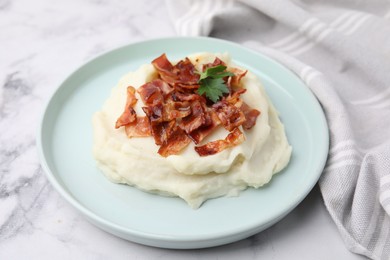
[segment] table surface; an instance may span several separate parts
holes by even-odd
[[[324,205],[317,185],[299,206],[280,222],[259,234],[235,243],[214,248],[194,250],[171,250],[148,247],[123,240],[100,230],[88,222],[57,193],[48,182],[40,166],[35,145],[35,137],[43,107],[50,95],[66,76],[87,60],[115,47],[142,40],[176,35],[163,1],[118,1],[91,0],[87,1],[63,1],[51,2],[47,0],[30,1],[26,0],[1,0],[0,5],[0,196],[0,259],[105,259],[109,258],[118,259],[270,259],[366,259],[348,251],[343,242]]]

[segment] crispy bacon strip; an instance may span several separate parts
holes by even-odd
[[[183,84],[180,86],[191,86],[198,85],[199,75],[195,73],[196,70],[194,66],[188,58],[185,58],[185,59],[178,62],[174,67],[174,72],[178,77],[178,83],[179,83]]]
[[[139,87],[137,91],[139,94],[144,104],[148,106],[152,106],[160,104],[162,104],[164,100],[163,96],[162,87],[161,85],[166,84],[159,79],[157,79],[150,82],[146,83],[140,87]]]
[[[172,87],[167,83],[159,79],[156,79],[151,82],[157,87],[160,88],[161,92],[163,95],[165,97],[172,93],[174,90],[174,88]]]
[[[188,101],[201,100],[205,102],[206,102],[204,98],[204,97],[201,96],[197,94],[192,93],[188,93],[176,91],[172,94],[172,98],[177,101]]]
[[[239,69],[230,67],[229,69],[228,67],[228,71],[232,72],[234,75],[234,76],[229,78],[228,85],[231,87],[236,88],[240,88],[242,87],[241,80],[247,73],[247,70],[244,71]]]
[[[245,140],[245,136],[243,134],[239,129],[240,128],[236,128],[231,132],[230,132],[224,140],[218,140],[207,143],[204,145],[195,147],[195,151],[201,156],[206,156],[215,154],[222,151],[226,149],[237,145],[241,143]]]
[[[195,144],[199,144],[201,142],[219,126],[221,123],[218,117],[214,111],[210,111],[209,113],[210,117],[210,124],[199,127],[196,131],[192,131],[189,135],[189,136]]]
[[[180,127],[188,134],[192,132],[200,127],[206,123],[207,112],[204,109],[200,101],[196,100],[191,103],[191,113],[192,114],[187,117],[183,118],[183,119],[180,124]]]
[[[169,84],[173,85],[177,84],[181,84],[181,87],[186,87],[187,86],[191,88],[195,85],[197,85],[198,79],[199,79],[199,75],[195,73],[195,67],[188,58],[180,61],[174,66],[170,63],[165,54],[162,54],[161,56],[152,61],[152,64],[158,72],[161,79]]]
[[[225,99],[216,103],[212,106],[222,124],[228,131],[232,131],[235,128],[241,125],[246,121],[245,116],[241,109],[232,104],[228,103]]]
[[[136,137],[144,137],[151,136],[151,127],[149,123],[149,121],[147,117],[137,117],[136,121],[134,121],[126,125],[125,126],[125,131],[127,135],[129,138]]]
[[[243,112],[245,117],[245,121],[242,125],[242,127],[246,130],[248,130],[252,128],[256,123],[257,117],[262,113],[256,109],[251,108],[251,107],[244,102],[243,101],[241,108],[242,112]]]
[[[191,140],[185,133],[185,132],[178,127],[177,126],[169,136],[167,140],[163,143],[162,144],[159,149],[158,152],[161,156],[166,157],[170,155],[174,155],[179,153],[186,147],[187,147]]]
[[[174,101],[173,97],[171,96],[166,99],[164,104],[163,107],[163,121],[169,121],[183,118],[189,116],[191,113],[191,106],[189,102],[185,101],[181,102],[182,101]]]
[[[117,119],[115,126],[116,130],[117,129],[122,126],[124,126],[135,121],[136,119],[136,113],[133,107],[134,107],[137,102],[137,100],[135,96],[135,91],[134,87],[128,85],[127,90],[127,99],[124,111],[121,116]]]
[[[231,93],[225,98],[226,102],[230,104],[240,108],[243,102],[240,96],[246,92],[246,89],[241,88],[235,91],[231,91]]]
[[[226,65],[222,60],[217,57],[216,57],[214,61],[212,62],[214,63],[208,63],[203,65],[202,68],[204,72],[207,68],[209,68],[221,65],[226,66]]]
[[[142,108],[146,115],[150,124],[152,136],[153,136],[155,141],[156,145],[161,145],[164,141],[166,138],[165,130],[166,126],[162,123],[164,123],[162,119],[162,105],[157,105],[153,107],[142,107]]]
[[[165,53],[163,54],[152,61],[152,65],[161,73],[171,73],[172,69],[173,71],[173,66],[169,60],[167,58]]]

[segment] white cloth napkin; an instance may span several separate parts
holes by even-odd
[[[246,0],[237,1],[229,0],[166,0],[167,6],[178,34],[184,36],[208,36],[230,40],[265,53],[288,67],[302,79],[316,96],[324,109],[330,130],[330,149],[327,163],[319,182],[320,189],[326,206],[350,251],[375,259],[390,259],[390,68],[390,2],[383,0],[364,1],[352,0],[339,1],[301,0],[278,0],[268,1]]]

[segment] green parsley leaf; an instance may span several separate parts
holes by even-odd
[[[215,103],[222,97],[224,93],[229,93],[229,90],[224,82],[223,78],[229,76],[234,76],[232,72],[225,71],[227,67],[222,65],[217,66],[206,69],[204,72],[197,73],[200,75],[198,82],[201,85],[198,89],[198,94],[201,95],[205,94],[207,98],[208,98]]]

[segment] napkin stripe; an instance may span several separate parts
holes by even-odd
[[[201,20],[205,18],[203,17],[208,14],[208,12],[214,9],[220,1],[203,1],[203,3],[198,13],[196,13],[196,16],[189,20],[187,26],[187,35],[193,35],[195,36],[202,35],[202,31]]]
[[[314,47],[317,43],[322,41],[324,38],[335,30],[346,35],[351,35],[363,25],[372,15],[354,11],[348,11],[339,16],[338,18],[329,24],[324,23],[316,18],[310,18],[295,32],[273,43],[269,44],[269,46],[294,56],[304,53]]]
[[[370,16],[370,15],[364,13],[358,12],[351,12],[351,14],[349,17],[349,19],[339,26],[334,28],[336,29],[336,30],[346,35],[349,35],[356,31]]]
[[[354,18],[358,12],[354,11],[349,11],[345,12],[332,22],[331,21],[330,26],[336,29],[343,26],[344,24],[348,24],[349,21],[354,20]]]
[[[331,163],[337,162],[341,159],[350,159],[355,158],[361,160],[363,159],[363,155],[359,152],[358,151],[351,148],[347,149],[349,150],[345,150],[337,153],[331,154],[329,154],[328,161]]]
[[[346,140],[339,143],[330,149],[328,157],[327,164],[324,171],[329,171],[334,169],[341,168],[347,166],[361,166],[361,163],[364,157],[362,153],[361,149],[356,149],[356,142],[353,140]]]
[[[345,22],[345,23],[340,25],[340,27],[336,27],[332,28],[332,24],[330,24],[330,28],[328,27],[319,34],[318,37],[314,38],[313,41],[299,49],[294,51],[295,52],[290,52],[291,55],[296,56],[301,54],[309,50],[315,46],[316,44],[320,42],[327,36],[335,30],[346,35],[350,35],[354,33],[355,31],[359,29],[359,27],[371,16],[358,13],[352,16],[350,20]]]
[[[346,35],[350,35],[352,34],[360,28],[368,19],[372,17],[372,15],[370,14],[361,14],[363,15],[359,16],[359,20],[358,18],[349,29],[350,30],[346,29],[345,31],[342,32]]]
[[[369,105],[376,104],[384,102],[385,103],[389,102],[390,96],[390,88],[388,88],[384,90],[383,91],[368,98],[363,98],[359,100],[351,101],[352,104],[357,105]]]
[[[347,140],[341,141],[331,147],[329,151],[329,154],[332,155],[339,151],[339,150],[350,149],[354,149],[359,151],[363,153],[365,153],[372,149],[373,148],[363,148],[359,146],[358,145],[355,139],[349,139]]]
[[[177,19],[176,23],[175,21],[176,28],[179,34],[182,35],[186,35],[186,26],[193,16],[199,10],[201,6],[199,1],[196,1],[192,0],[190,6],[190,8],[187,13],[184,14],[184,15]]]
[[[323,74],[313,68],[314,67],[309,66],[305,66],[301,71],[299,74],[302,79],[307,85],[311,85],[312,80],[313,80],[318,77],[323,75]]]
[[[218,1],[199,1],[198,3],[198,7],[195,14],[189,18],[186,22],[183,27],[182,35],[191,36],[196,36],[200,35],[200,31],[201,29],[199,23],[200,25],[200,19],[202,19],[204,14],[207,13],[207,10],[212,10]]]
[[[321,22],[316,18],[309,18],[306,22],[302,24],[298,31],[276,42],[269,45],[271,47],[292,55],[295,53],[300,53],[307,49],[309,49],[314,46],[310,39],[317,41],[316,39],[320,34],[322,39],[324,35],[321,34],[326,27],[326,25]]]
[[[335,164],[328,165],[324,168],[324,172],[328,173],[329,171],[338,169],[343,168],[350,166],[360,167],[361,166],[361,162],[358,159],[352,158],[350,159],[349,159],[334,163]]]
[[[211,22],[212,17],[214,16],[223,9],[232,7],[234,4],[234,0],[215,0],[211,1],[205,0],[199,0],[197,1],[192,1],[190,6],[192,7],[180,18],[175,23],[178,33],[183,36],[205,36],[209,34],[212,25]]]
[[[281,49],[279,50],[288,50],[290,46],[299,45],[299,43],[304,41],[307,40],[304,34],[307,32],[309,32],[312,28],[314,26],[318,23],[318,19],[316,18],[310,18],[298,28],[298,31],[285,38],[289,40],[283,40],[283,39],[269,46],[274,47]]]

